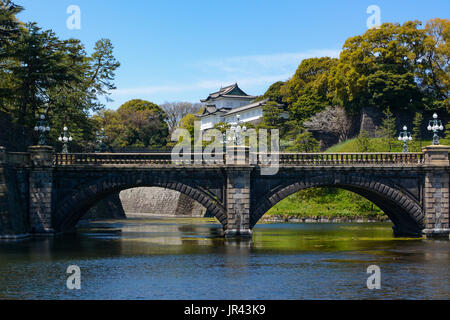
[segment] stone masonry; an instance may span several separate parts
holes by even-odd
[[[428,237],[443,237],[448,238],[450,229],[449,224],[449,172],[441,169],[449,162],[449,155],[450,147],[442,146],[430,146],[424,148],[426,155],[425,163],[429,168],[425,177],[425,225],[424,234]]]
[[[29,201],[29,216],[31,232],[35,234],[41,234],[54,233],[52,225],[52,208],[53,178],[53,148],[46,146],[34,146],[29,148],[31,163],[31,168],[29,178],[29,192],[30,196]]]
[[[29,147],[29,153],[9,153],[0,147],[0,238],[29,233],[34,234],[52,234],[72,231],[86,212],[101,200],[125,190],[142,187],[156,187],[177,192],[200,204],[222,224],[225,237],[248,237],[252,235],[252,229],[262,216],[277,203],[293,193],[309,188],[334,186],[354,192],[368,199],[381,208],[390,218],[399,234],[412,236],[449,237],[449,185],[450,179],[449,146],[429,146],[424,148],[422,154],[388,154],[380,161],[366,153],[349,163],[347,159],[356,155],[343,155],[340,161],[333,162],[327,154],[309,154],[300,161],[295,159],[304,155],[285,155],[277,173],[270,175],[262,174],[263,165],[246,163],[249,158],[246,152],[230,163],[220,164],[201,163],[174,164],[157,154],[135,154],[131,155],[109,154],[55,155],[53,148],[46,146]]]
[[[228,217],[227,231],[225,229],[225,237],[243,236],[247,236],[251,237],[252,233],[250,226],[250,206],[251,170],[247,167],[227,168],[227,192],[226,205]]]
[[[121,191],[119,196],[124,210],[127,215],[131,215],[136,214],[140,216],[151,215],[176,216],[196,216],[200,217],[205,216],[206,212],[205,208],[187,196],[179,192],[165,188],[151,187],[140,187]]]

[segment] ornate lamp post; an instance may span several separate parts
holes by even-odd
[[[106,145],[104,141],[107,137],[105,134],[105,130],[103,126],[100,133],[98,130],[96,134],[97,136],[98,149],[97,152],[106,152]]]
[[[71,135],[68,131],[68,127],[66,126],[64,126],[63,131],[58,139],[59,141],[63,143],[63,146],[62,153],[66,154],[69,153],[68,150],[68,142],[71,142],[73,139]]]
[[[407,131],[407,127],[405,125],[403,128],[403,131],[400,132],[398,139],[399,141],[403,141],[403,148],[402,152],[405,153],[409,152],[408,151],[408,146],[407,142],[410,141],[412,141],[412,138],[411,133]]]
[[[444,130],[441,120],[436,119],[438,118],[438,117],[437,113],[434,113],[433,116],[433,120],[429,120],[429,124],[427,128],[429,132],[430,131],[432,131],[434,133],[433,140],[433,145],[439,145],[439,137],[437,133],[440,131]]]
[[[227,136],[225,132],[223,133],[222,134],[222,142],[220,142],[224,145],[228,143],[227,138]]]
[[[45,114],[41,114],[39,119],[34,128],[34,131],[39,133],[39,141],[38,145],[45,145],[46,143],[46,139],[45,134],[50,131],[50,128],[48,123],[45,118]]]
[[[247,131],[247,128],[242,120],[240,120],[240,115],[237,115],[237,120],[236,124],[233,124],[230,128],[233,134],[233,137],[229,137],[229,141],[230,139],[231,138],[233,143],[238,146],[243,145],[245,142],[243,133]]]

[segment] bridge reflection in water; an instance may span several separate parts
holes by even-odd
[[[14,242],[0,242],[0,298],[5,299],[226,299],[445,299],[450,299],[449,242],[393,237],[390,223],[334,224],[259,224],[255,226],[253,239],[223,239],[221,225],[212,219],[165,218],[161,219],[134,219],[91,222],[79,227],[79,233]],[[370,290],[366,289],[367,267],[374,264],[380,266],[382,273],[382,290]],[[81,267],[82,290],[67,290],[65,285],[67,277],[66,269],[69,264]]]
[[[160,187],[179,191],[203,205],[221,223],[225,237],[249,237],[258,220],[274,205],[291,194],[308,188],[333,186],[355,192],[371,201],[384,211],[393,222],[395,235],[404,236],[441,236],[449,238],[449,146],[426,146],[421,153],[336,153],[308,154],[278,153],[270,155],[276,160],[277,169],[270,175],[264,171],[275,164],[267,162],[263,154],[249,152],[246,147],[230,147],[213,162],[204,159],[197,154],[185,154],[181,160],[174,160],[170,153],[112,154],[55,154],[51,147],[38,146],[30,148],[29,152],[20,154],[1,151],[1,165],[5,173],[3,179],[7,189],[17,191],[25,206],[8,211],[6,224],[11,223],[15,214],[27,217],[30,225],[22,227],[17,223],[15,232],[49,234],[72,231],[85,212],[97,202],[112,193],[136,187]]]

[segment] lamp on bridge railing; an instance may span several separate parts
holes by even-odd
[[[399,141],[403,141],[403,148],[402,152],[405,153],[409,152],[408,151],[408,147],[407,143],[408,141],[412,141],[412,137],[410,133],[410,132],[407,131],[407,127],[405,125],[403,128],[403,131],[401,131],[399,136],[398,139]]]
[[[427,128],[429,132],[430,131],[432,131],[434,133],[433,140],[433,145],[439,145],[439,137],[437,133],[440,131],[444,130],[441,120],[436,119],[438,118],[438,117],[437,113],[434,113],[433,116],[433,120],[429,120],[429,124]]]
[[[63,146],[62,153],[66,154],[69,153],[68,148],[68,142],[71,142],[73,139],[71,135],[68,131],[68,127],[66,126],[64,126],[63,131],[58,139],[59,141],[63,143]]]
[[[231,126],[232,137],[228,137],[228,141],[230,138],[234,145],[239,146],[243,145],[245,142],[245,137],[243,133],[247,131],[247,128],[242,120],[240,120],[240,116],[239,113],[236,117],[237,119],[236,123]]]
[[[46,139],[45,134],[50,131],[50,128],[48,122],[47,122],[44,114],[41,114],[39,119],[34,128],[34,131],[39,133],[39,140],[38,145],[45,145],[46,143]]]
[[[96,131],[97,141],[97,148],[96,152],[106,152],[106,145],[104,141],[107,137],[105,134],[105,130],[104,127],[102,127],[101,132]]]

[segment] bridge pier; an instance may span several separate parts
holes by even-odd
[[[52,225],[52,213],[53,203],[52,199],[53,191],[53,164],[54,148],[47,146],[29,146],[30,160],[31,167],[29,177],[29,220],[31,233],[41,235],[53,235],[54,231]]]
[[[172,163],[169,154],[105,154],[55,154],[53,148],[46,146],[32,146],[27,153],[9,152],[0,147],[0,238],[9,238],[25,235],[29,233],[49,235],[54,234],[54,230],[63,232],[70,229],[93,203],[112,192],[138,186],[157,186],[176,190],[198,201],[211,210],[224,227],[225,238],[251,238],[253,227],[265,212],[276,203],[292,193],[312,187],[336,185],[358,193],[376,204],[389,215],[396,225],[395,234],[400,235],[414,233],[428,238],[449,237],[450,177],[449,146],[426,146],[422,153],[338,154],[280,154],[280,171],[274,175],[261,175],[259,171],[263,164],[249,161],[253,155],[244,147],[227,148],[226,164],[213,167],[208,163],[191,165]]]
[[[227,215],[227,224],[224,231],[225,238],[241,237],[240,238],[252,237],[252,231],[250,228],[250,194],[251,172],[253,168],[248,166],[242,167],[227,167],[226,207]]]
[[[444,238],[448,239],[450,234],[449,219],[449,186],[450,178],[447,170],[449,163],[449,155],[450,147],[438,145],[436,146],[428,146],[422,149],[425,155],[425,164],[426,168],[424,197],[425,203],[425,229],[422,231],[426,238]]]
[[[423,233],[426,238],[444,238],[448,239],[450,234],[449,219],[449,186],[450,178],[447,170],[449,163],[449,156],[450,146],[445,146],[437,145],[435,146],[428,146],[422,149],[425,155],[425,164],[426,168],[424,193],[425,227]]]

